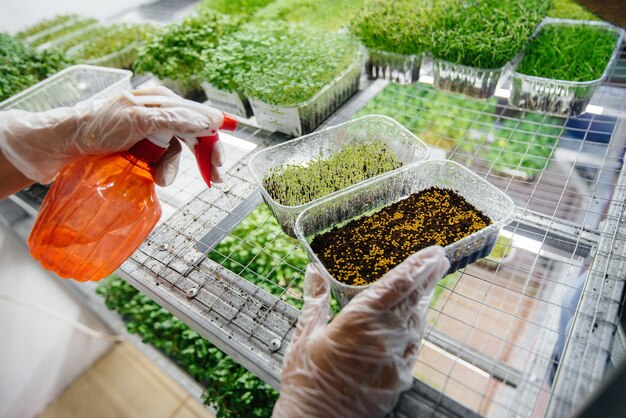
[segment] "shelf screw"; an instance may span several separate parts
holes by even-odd
[[[186,294],[188,298],[192,298],[196,296],[198,292],[198,289],[196,288],[191,288],[187,290]]]
[[[274,352],[281,348],[281,340],[277,338],[273,339],[269,342],[269,348],[271,352]]]

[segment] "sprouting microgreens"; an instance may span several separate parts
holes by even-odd
[[[409,55],[413,54],[419,54],[429,49],[431,42],[431,34],[446,11],[455,5],[460,0],[442,0],[435,2],[431,0],[399,0],[395,1],[381,0],[373,0],[360,9],[351,23],[351,30],[367,48]]]
[[[249,16],[259,9],[273,2],[273,0],[203,0],[198,7],[199,10],[208,8],[223,14],[243,16]]]
[[[119,277],[113,276],[98,283],[97,293],[104,297],[106,305],[109,309],[117,311],[123,319],[129,333],[138,335],[143,343],[152,345],[176,363],[206,389],[202,396],[204,402],[216,411],[216,418],[266,418],[270,416],[279,393],[269,385],[248,371],[233,359],[218,349],[200,335],[144,294],[138,291]]]
[[[576,2],[575,0],[552,0],[552,8],[548,11],[547,16],[556,18],[580,20],[601,20],[601,19]]]
[[[115,24],[105,28],[105,31],[95,36],[90,37],[88,41],[82,43],[80,47],[73,51],[72,57],[77,59],[86,60],[101,57],[110,54],[130,45],[136,44],[157,30],[154,26],[147,24]]]
[[[459,4],[447,11],[432,33],[428,48],[435,58],[459,64],[485,69],[500,68],[514,57],[522,48],[537,25],[545,15],[548,5],[546,0],[523,0],[513,1],[491,0],[471,0]]]
[[[381,142],[377,141],[370,143],[345,146],[339,151],[329,156],[322,155],[304,165],[286,164],[271,170],[264,176],[263,183],[269,194],[279,203],[286,206],[295,206],[304,204],[364,180],[400,167],[402,163],[394,152]]]
[[[29,42],[33,46],[39,46],[52,41],[63,37],[86,27],[93,25],[97,23],[97,19],[93,18],[82,18],[84,19],[79,19],[65,26],[61,27],[57,30],[52,31],[36,38]]]
[[[64,15],[58,15],[52,18],[42,20],[35,24],[27,27],[21,31],[16,34],[16,38],[23,39],[36,35],[54,27],[55,26],[63,24],[73,19],[77,19],[79,16],[75,14],[66,14]]]
[[[606,67],[616,46],[617,34],[605,28],[581,24],[571,25],[551,24],[543,27],[536,38],[529,43],[517,71],[527,75],[567,81],[590,81],[600,78]]]
[[[218,88],[231,91],[242,91],[248,96],[270,104],[287,106],[301,103],[312,97],[356,61],[358,50],[357,42],[347,33],[322,33],[314,29],[282,22],[265,22],[244,24],[242,30],[222,39],[217,47],[205,52],[210,57],[207,61],[202,78]]]
[[[76,36],[72,36],[54,43],[54,49],[66,52],[72,48],[80,44],[85,42],[89,42],[93,39],[95,39],[100,36],[106,36],[108,32],[107,26],[101,25],[95,25],[86,29]]]
[[[327,31],[334,31],[346,26],[351,21],[353,17],[367,1],[363,0],[276,0],[267,6],[257,11],[253,19],[259,21],[267,21],[282,20],[295,23],[300,23],[306,26],[318,28]]]
[[[186,82],[201,73],[208,58],[207,51],[216,47],[221,37],[237,29],[240,23],[240,19],[230,16],[222,15],[204,8],[196,14],[185,19],[181,24],[171,24],[148,39],[138,50],[138,56],[134,64],[134,71],[141,73],[151,73],[162,79],[180,80]]]
[[[67,58],[62,52],[55,50],[50,50],[38,51],[16,38],[4,33],[0,33],[0,101],[1,101],[46,78],[60,70],[74,63],[74,61]]]

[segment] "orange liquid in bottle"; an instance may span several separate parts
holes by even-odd
[[[31,253],[46,269],[56,272],[59,276],[84,281],[100,280],[110,274],[126,260],[140,245],[159,220],[162,212],[155,191],[153,176],[154,172],[153,165],[134,156],[129,151],[105,156],[89,157],[65,167],[51,187],[41,209],[28,241]]]

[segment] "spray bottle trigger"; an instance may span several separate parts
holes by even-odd
[[[217,134],[209,136],[203,136],[197,137],[198,142],[195,148],[195,154],[199,171],[208,187],[211,187],[211,182],[212,156],[214,144],[219,140],[219,136]]]

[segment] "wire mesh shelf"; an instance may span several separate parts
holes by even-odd
[[[626,187],[621,173],[626,134],[622,109],[613,107],[604,115],[593,113],[575,119],[558,118],[512,109],[503,99],[476,100],[439,92],[424,84],[401,86],[375,81],[343,107],[325,125],[344,121],[381,103],[395,110],[393,116],[441,151],[433,154],[461,162],[508,194],[517,203],[516,220],[502,231],[504,247],[514,249],[513,257],[473,264],[439,282],[430,308],[425,340],[414,370],[421,399],[431,412],[457,416],[561,416],[570,412],[602,379],[622,303],[624,234],[621,229]],[[227,144],[227,151],[237,152],[223,185],[197,192],[160,226],[122,267],[122,275],[182,318],[269,383],[278,386],[281,361],[302,304],[301,287],[306,259],[296,242],[280,232],[261,200],[246,167],[252,148],[259,149],[285,140],[282,136],[244,125],[236,135],[240,147]],[[448,99],[446,106],[429,113],[428,104],[439,99],[436,95]],[[407,414],[402,405],[414,407],[415,390],[398,407],[397,415]],[[626,96],[622,87],[606,86],[605,94]],[[532,142],[539,137],[545,141],[535,147],[506,147]],[[169,194],[188,193],[182,183]],[[454,131],[454,123],[470,127],[462,132]],[[450,126],[448,130],[427,129],[434,126]]]

